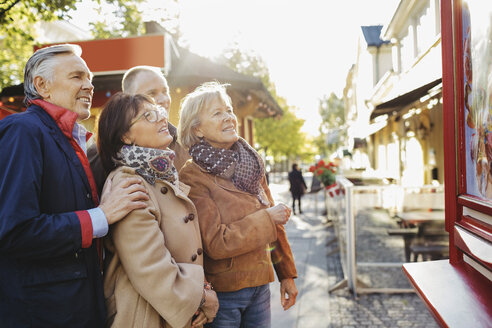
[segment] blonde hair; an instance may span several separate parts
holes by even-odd
[[[199,115],[203,110],[209,107],[214,100],[219,99],[223,101],[227,105],[232,106],[232,101],[226,91],[227,84],[221,84],[217,82],[206,82],[201,85],[182,99],[180,109],[180,118],[177,130],[178,142],[187,149],[200,141],[200,138],[195,135],[194,128],[200,124]]]

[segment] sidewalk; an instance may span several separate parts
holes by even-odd
[[[278,282],[271,284],[272,302],[272,328],[312,328],[327,327],[331,328],[348,327],[438,327],[428,310],[416,294],[373,294],[359,295],[355,300],[347,288],[328,293],[329,287],[343,279],[343,274],[339,254],[336,250],[337,242],[327,245],[327,241],[332,240],[335,236],[334,230],[323,223],[326,217],[320,214],[324,208],[324,201],[322,191],[316,195],[308,194],[302,198],[303,214],[293,216],[286,225],[287,234],[293,251],[299,276],[296,282],[299,293],[296,305],[284,313],[280,303],[280,295]],[[272,180],[270,186],[275,202],[283,202],[291,206],[291,200],[287,181]],[[384,283],[393,283],[400,286],[407,283],[400,269],[391,269],[391,273],[383,272],[380,278],[384,277]],[[364,221],[381,214],[376,212],[365,211],[358,220]],[[390,247],[396,248],[404,246],[394,242],[386,243],[382,249],[394,254]],[[305,177],[306,183],[310,185],[309,178]]]

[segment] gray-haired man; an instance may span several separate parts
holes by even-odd
[[[171,100],[168,83],[162,72],[158,67],[148,66],[136,66],[129,69],[124,75],[122,81],[122,92],[130,94],[144,94],[152,97],[157,104],[163,107],[169,112],[170,108]],[[169,133],[173,136],[173,140],[169,147],[176,153],[174,164],[178,172],[184,164],[191,157],[188,153],[177,141],[176,133],[177,133],[176,127],[168,122]],[[106,173],[105,173],[97,153],[97,147],[94,145],[88,149],[88,157],[99,189],[102,189],[106,178]]]
[[[95,239],[106,235],[109,225],[121,219],[134,209],[146,207],[147,194],[139,179],[129,179],[116,186],[108,186],[100,200],[85,152],[87,140],[90,136],[79,122],[89,117],[93,93],[92,74],[81,56],[81,48],[75,45],[58,45],[38,50],[28,61],[25,68],[24,84],[26,112],[9,116],[0,122],[0,316],[3,327],[103,327],[106,319],[101,272],[102,249]]]

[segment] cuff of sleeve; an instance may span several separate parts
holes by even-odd
[[[88,248],[91,246],[92,242],[92,236],[93,232],[92,221],[88,211],[76,211],[75,213],[77,216],[79,220],[80,226],[81,226],[82,248]]]
[[[270,215],[270,214],[265,208],[264,210],[266,213],[266,217],[267,217],[269,222],[270,222],[273,234],[273,238],[272,241],[278,240],[277,239],[278,235],[277,234],[277,224],[275,223]]]
[[[108,225],[106,217],[103,211],[99,207],[95,207],[97,208],[90,209],[87,211],[90,215],[93,229],[92,236],[94,238],[98,238],[102,237],[106,235],[108,231]]]

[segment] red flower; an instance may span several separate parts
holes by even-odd
[[[311,166],[309,170],[313,173],[313,176],[317,177],[323,184],[325,186],[331,185],[336,182],[337,165],[332,162],[326,162],[325,164],[324,160],[320,160],[315,166]]]

